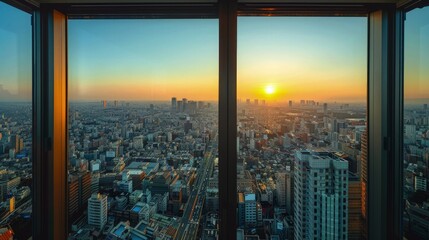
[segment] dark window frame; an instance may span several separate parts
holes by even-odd
[[[56,105],[53,101],[59,93],[53,91],[57,84],[62,84],[62,94],[66,94],[67,79],[55,76],[55,72],[67,73],[66,61],[59,64],[54,61],[57,49],[67,49],[66,36],[58,32],[58,25],[66,27],[66,18],[92,16],[116,18],[130,17],[139,18],[168,18],[219,17],[219,140],[220,174],[219,179],[220,203],[220,239],[235,239],[236,229],[235,217],[236,195],[236,82],[237,16],[250,15],[326,16],[337,15],[368,15],[369,20],[368,29],[369,34],[368,42],[368,128],[370,133],[368,139],[368,157],[379,161],[369,161],[368,208],[368,229],[369,239],[402,239],[402,168],[401,163],[402,149],[403,83],[403,29],[404,13],[414,8],[429,4],[427,0],[403,1],[397,4],[392,3],[356,4],[340,3],[330,4],[320,3],[316,4],[268,3],[241,2],[221,0],[217,3],[139,4],[39,4],[31,0],[6,0],[5,2],[20,9],[33,14],[33,185],[33,239],[63,239],[67,238],[66,215],[51,205],[54,201],[60,201],[60,206],[67,207],[66,180],[66,171],[64,162],[55,161],[52,145],[63,137],[67,130],[64,124],[55,130],[56,124],[67,119],[56,111],[67,111],[66,102]],[[67,148],[59,153],[65,161]],[[64,174],[54,175],[55,170],[59,170]],[[66,54],[59,57],[66,60]],[[60,128],[63,133],[58,134]]]

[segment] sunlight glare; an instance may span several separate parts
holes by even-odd
[[[270,85],[269,85],[265,87],[265,93],[269,95],[273,94],[275,91],[275,90],[274,86]]]

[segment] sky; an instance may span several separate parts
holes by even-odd
[[[69,99],[85,101],[114,100],[168,100],[174,97],[195,100],[218,100],[218,19],[149,19],[105,20],[73,19],[68,21],[68,67]],[[237,96],[241,99],[264,99],[269,102],[308,99],[323,101],[362,102],[366,100],[367,46],[367,19],[363,17],[238,17]],[[0,100],[31,100],[31,16],[0,2]],[[415,10],[408,14],[405,24],[405,98],[427,98],[429,91],[429,42],[429,8]]]
[[[69,20],[69,97],[74,100],[97,100],[101,99],[138,100],[167,100],[173,97],[201,100],[218,100],[218,19],[170,20],[133,20]],[[366,18],[360,17],[322,18],[310,17],[240,17],[238,21],[238,98],[255,98],[280,101],[304,99],[358,101],[364,102],[366,98]],[[267,95],[263,88],[269,85],[273,88],[273,93]]]
[[[30,101],[32,95],[31,91],[32,83],[32,40],[31,15],[25,12],[16,9],[0,1],[0,101]]]
[[[406,14],[406,18],[404,28],[404,96],[405,100],[418,99],[429,99],[429,6],[422,9],[416,9]],[[429,104],[429,101],[424,102]]]
[[[302,99],[325,101],[366,102],[367,66],[367,19],[363,17],[239,17],[238,22],[238,86],[238,97],[244,99],[251,98],[266,99],[266,101],[285,101],[289,100],[298,101]],[[269,84],[275,92],[267,95],[264,90]]]
[[[69,58],[69,97],[73,100],[95,100],[99,99],[114,100],[168,100],[172,97],[185,98],[192,100],[217,100],[218,96],[218,19],[191,19],[179,20],[157,19],[134,19],[132,20],[69,20],[68,30]]]

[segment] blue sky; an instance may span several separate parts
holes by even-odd
[[[198,100],[217,100],[218,93],[218,19],[167,20],[132,19],[128,20],[69,20],[69,90],[71,99],[92,100],[108,99],[131,100],[146,99],[157,100],[168,99],[173,95],[179,98],[185,97]],[[362,17],[238,17],[238,98],[264,98],[262,89],[269,84],[275,87],[275,93],[271,97],[286,99],[297,99],[310,96],[324,100],[340,100],[351,101],[365,98],[366,90],[366,18]],[[31,15],[0,2],[0,100],[31,100]],[[429,7],[422,9],[417,9],[407,14],[405,25],[405,98],[427,98],[429,93],[429,32]]]
[[[23,101],[31,100],[32,68],[32,40],[31,19],[31,15],[25,12],[16,9],[0,1],[0,101]]]
[[[404,95],[405,99],[420,99],[429,98],[429,6],[422,9],[416,9],[406,14],[406,19],[404,27]]]

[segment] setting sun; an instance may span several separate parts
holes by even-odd
[[[269,86],[266,86],[264,90],[265,90],[265,93],[270,95],[274,93],[275,92],[275,88],[271,85],[267,85]]]

